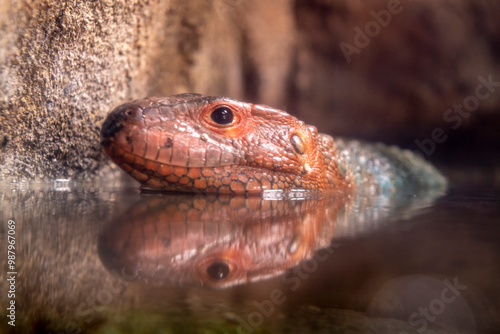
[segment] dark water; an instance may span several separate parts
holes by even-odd
[[[447,195],[440,197],[438,193],[402,194],[395,197],[286,199],[234,198],[212,198],[199,195],[141,193],[135,185],[109,184],[105,181],[93,184],[56,183],[44,184],[2,184],[0,193],[1,247],[1,332],[78,333],[362,333],[500,333],[500,195],[490,187],[463,187],[453,184]],[[15,275],[8,275],[7,251],[10,219],[15,221]],[[6,309],[15,300],[15,328],[9,325]],[[15,298],[10,298],[7,278],[15,276]]]

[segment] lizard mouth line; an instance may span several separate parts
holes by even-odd
[[[145,167],[148,169],[147,167],[152,164],[174,167],[189,169],[196,169],[194,168],[203,169],[220,168],[228,166],[229,167],[233,167],[237,165],[236,163],[224,165],[216,166],[193,166],[171,163],[148,158],[131,152],[125,149],[115,142],[110,141],[105,144],[103,144],[104,150],[112,159],[114,161],[119,164],[124,163],[135,166],[140,165]],[[137,169],[143,169],[142,167]]]
[[[131,165],[145,165],[145,163],[162,165],[166,166],[190,169],[196,168],[203,169],[212,169],[225,167],[234,168],[236,167],[243,168],[250,170],[273,173],[278,171],[277,169],[265,167],[266,166],[251,166],[238,164],[237,162],[225,163],[221,162],[216,165],[189,165],[189,159],[187,159],[187,164],[177,164],[170,162],[166,162],[149,158],[133,153],[119,145],[116,141],[109,139],[102,139],[101,144],[106,154],[108,155],[118,164],[125,162]],[[280,170],[280,174],[287,175],[291,177],[297,177],[296,173],[289,171]],[[308,166],[305,167],[307,170]]]
[[[129,152],[116,143],[109,140],[103,147],[106,154],[111,157],[113,161],[120,165],[123,163],[133,166],[138,164],[142,166],[153,164],[188,169],[202,169],[207,170],[227,167],[232,168],[236,166],[250,170],[263,171],[273,172],[276,170],[264,167],[242,166],[235,163],[225,165],[213,166],[189,166],[160,161],[148,158]],[[281,171],[280,173],[292,176],[292,177],[296,176],[294,173],[286,171]],[[139,168],[141,171],[143,168]]]
[[[121,159],[126,159],[131,163],[135,159],[140,161],[145,160],[155,162],[160,164],[178,167],[195,168],[213,168],[227,166],[239,166],[242,159],[240,152],[232,152],[226,148],[213,145],[211,147],[199,149],[193,149],[193,143],[189,143],[182,145],[178,148],[170,146],[166,147],[162,147],[156,146],[151,152],[147,143],[141,145],[144,146],[138,150],[141,152],[134,152],[134,144],[124,145],[115,137],[101,139],[101,146],[106,154],[116,153],[114,155]],[[171,141],[169,145],[173,145]]]
[[[272,170],[248,166],[230,165],[205,167],[181,166],[155,161],[136,155],[125,150],[112,141],[103,147],[106,154],[123,170],[129,174],[144,186],[156,189],[191,192],[195,189],[202,192],[212,193],[257,194],[267,190],[285,190],[289,188],[287,185],[292,183],[296,176],[291,173],[280,173],[286,179],[286,183],[275,176]]]

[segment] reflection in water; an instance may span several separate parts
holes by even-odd
[[[439,194],[431,193],[392,197],[374,196],[347,198],[279,199],[271,194],[265,198],[215,198],[187,195],[138,193],[136,186],[67,183],[59,182],[55,184],[37,184],[0,185],[0,240],[6,240],[7,220],[16,220],[16,263],[19,267],[16,283],[16,327],[13,332],[7,322],[0,322],[0,333],[117,333],[166,331],[232,333],[256,324],[258,312],[264,317],[253,332],[292,333],[331,332],[332,328],[341,333],[413,333],[427,326],[425,333],[475,333],[499,333],[500,288],[493,278],[500,276],[499,199],[483,191],[449,195],[430,206]],[[4,249],[0,259],[0,291],[6,278],[7,257]],[[452,283],[461,294],[446,292],[440,295]],[[273,312],[259,310],[273,300]],[[223,289],[199,288],[200,284],[211,287],[237,286]],[[1,294],[0,305],[7,305],[7,294]],[[261,281],[250,284],[240,284],[250,278]],[[7,307],[1,307],[0,315],[4,320]],[[277,274],[291,268],[285,276]],[[262,278],[278,275],[273,279]]]
[[[323,236],[333,234],[335,216],[342,204],[341,200],[315,199],[299,201],[274,201],[257,198],[222,198],[196,196],[181,194],[174,196],[149,196],[136,203],[131,209],[104,230],[99,240],[99,250],[104,263],[119,272],[124,269],[129,273],[134,273],[146,282],[155,285],[166,281],[178,284],[197,284],[215,287],[223,287],[257,280],[276,275],[295,265],[305,258],[311,257],[318,244],[324,247]],[[327,214],[333,217],[326,219]]]
[[[155,285],[171,284],[178,285],[194,284],[220,288],[260,280],[278,275],[306,259],[311,258],[318,249],[329,247],[332,239],[356,235],[377,227],[376,222],[390,215],[403,214],[407,216],[432,203],[438,193],[426,193],[425,196],[405,196],[401,194],[393,199],[383,196],[333,197],[321,198],[273,200],[255,197],[209,197],[198,195],[177,194],[145,196],[129,210],[102,231],[99,242],[99,252],[104,264],[115,272],[125,272],[148,284]]]

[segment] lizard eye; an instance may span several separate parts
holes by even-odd
[[[234,119],[233,111],[228,107],[226,106],[221,106],[213,110],[210,116],[212,120],[216,123],[220,125],[227,125],[232,123]]]
[[[230,101],[227,103],[223,103],[226,101],[215,101],[214,103],[203,106],[200,112],[200,119],[203,125],[210,130],[218,133],[224,136],[232,138],[239,136],[245,127],[246,121],[245,116],[246,114],[245,105],[241,103],[237,103],[236,101]]]

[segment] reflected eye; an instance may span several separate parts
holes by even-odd
[[[291,255],[295,254],[299,248],[301,243],[302,239],[301,235],[295,235],[288,245],[287,250]]]
[[[206,271],[210,278],[211,278],[218,281],[222,280],[227,277],[230,271],[229,265],[224,262],[216,262],[208,266]]]
[[[233,112],[230,108],[225,106],[221,106],[212,111],[211,115],[210,116],[212,120],[216,123],[220,125],[227,125],[232,123],[234,118]]]

